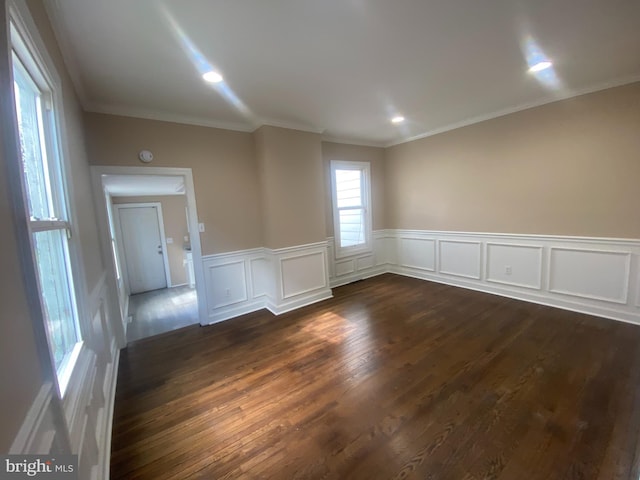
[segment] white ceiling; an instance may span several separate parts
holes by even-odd
[[[150,175],[102,175],[102,180],[105,191],[115,197],[132,196],[185,195],[184,177],[180,176]]]
[[[263,123],[320,132],[329,138],[375,145],[388,145],[589,91],[640,80],[640,0],[288,0],[44,0],[85,110],[252,131]],[[546,85],[527,71],[527,45],[536,47],[554,62],[555,85]],[[206,85],[199,74],[210,65],[225,77],[221,89]],[[389,118],[399,112],[408,120],[400,126],[390,124]]]

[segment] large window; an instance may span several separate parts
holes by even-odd
[[[70,256],[71,225],[68,212],[63,169],[56,126],[52,84],[41,62],[31,52],[16,26],[12,24],[11,31],[14,92],[23,179],[23,190],[27,213],[34,262],[37,272],[39,290],[48,343],[60,386],[64,390],[80,346],[81,340]]]
[[[331,166],[332,188],[335,242],[336,246],[336,257],[342,257],[371,250],[371,222],[370,199],[370,168],[368,163],[354,162],[332,161]]]

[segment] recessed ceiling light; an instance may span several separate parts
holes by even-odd
[[[535,64],[529,68],[529,72],[533,73],[548,69],[548,68],[552,67],[552,62],[548,61],[542,61]]]
[[[214,71],[210,71],[203,74],[202,77],[204,80],[210,83],[218,83],[222,81],[223,77],[218,73]]]
[[[400,116],[396,116],[391,119],[391,122],[395,124],[401,123],[405,121],[405,119],[404,117],[399,115]]]

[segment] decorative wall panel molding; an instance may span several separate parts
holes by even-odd
[[[550,292],[596,300],[623,304],[627,304],[630,277],[631,257],[631,252],[611,251],[579,248],[551,247],[550,250],[548,275],[549,279],[548,283]],[[597,275],[592,274],[597,271]]]
[[[399,238],[399,265],[412,268],[425,270],[433,272],[436,270],[436,243],[435,239],[414,237]]]
[[[556,236],[407,230],[386,230],[380,234],[391,241],[386,247],[387,253],[396,252],[398,261],[387,264],[387,271],[400,274],[453,285],[618,320],[640,324],[640,274],[639,270],[640,240],[632,239],[573,237]],[[406,262],[407,258],[414,259],[418,250],[416,239],[436,241],[436,271],[428,271],[420,261]]]
[[[212,255],[203,257],[203,265],[205,273],[205,287],[207,294],[208,318],[202,324],[211,324],[264,308],[268,309],[277,315],[293,309],[331,297],[329,279],[326,241],[312,244],[276,249],[263,248]]]
[[[482,254],[481,256],[482,245],[480,241],[440,239],[438,240],[439,262],[439,266],[438,270],[440,274],[450,275],[480,280],[481,277],[482,267]]]
[[[407,230],[379,230],[373,232],[373,251],[338,259],[334,255],[334,238],[330,237],[324,242],[273,250],[264,248],[209,256],[203,259],[205,271],[213,270],[225,275],[208,276],[206,288],[209,301],[209,316],[204,323],[213,323],[266,307],[278,314],[330,297],[330,288],[388,272],[405,275],[547,305],[640,324],[640,273],[638,269],[640,253],[640,240],[553,236]],[[231,299],[228,304],[219,295],[228,289]]]
[[[84,328],[84,341],[78,349],[74,369],[62,399],[62,408],[70,436],[72,452],[80,456],[79,478],[96,479],[109,479],[109,471],[112,423],[120,345],[114,332],[121,319],[115,288],[109,288],[104,273],[94,288],[89,294],[86,308],[89,318],[83,320]],[[46,381],[42,386],[29,410],[20,430],[9,451],[16,454],[37,453],[46,454],[50,452],[56,431],[53,403],[58,401],[54,385]]]
[[[310,253],[302,253],[279,258],[279,265],[281,272],[281,290],[283,299],[287,299],[328,287],[327,276],[325,269],[325,251],[315,251]]]
[[[46,454],[50,452],[55,433],[54,416],[51,410],[51,402],[53,394],[53,384],[50,382],[45,382],[41,387],[28,411],[19,431],[10,447],[9,454],[22,454],[26,453],[39,454]]]
[[[542,287],[543,247],[538,245],[508,244],[486,242],[486,280],[490,282],[513,286],[540,290]]]

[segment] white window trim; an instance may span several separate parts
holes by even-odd
[[[31,71],[36,70],[51,94],[53,128],[56,134],[53,147],[58,151],[60,166],[60,181],[66,194],[63,205],[67,218],[66,223],[70,237],[68,244],[69,261],[71,266],[74,290],[72,297],[77,312],[80,340],[71,354],[66,364],[53,380],[57,388],[59,397],[64,398],[69,386],[73,384],[74,375],[82,349],[87,348],[84,343],[90,334],[90,317],[87,304],[88,292],[83,261],[76,233],[77,217],[72,205],[74,197],[71,178],[72,170],[69,160],[70,156],[66,134],[61,81],[59,76],[29,11],[27,4],[24,0],[10,0],[7,4],[9,21],[13,31],[10,34],[10,46],[17,54],[27,70]],[[34,301],[40,302],[40,293],[28,292]],[[35,262],[33,240],[31,240],[31,253],[35,268]],[[26,192],[23,191],[22,201],[27,205]],[[56,371],[51,354],[52,370]]]
[[[371,186],[370,163],[366,162],[355,162],[351,161],[331,160],[331,194],[333,215],[335,247],[334,250],[334,255],[336,259],[372,252],[372,225],[371,202]],[[340,234],[339,212],[337,206],[337,194],[335,178],[335,171],[343,169],[360,170],[363,174],[363,187],[362,191],[363,201],[363,206],[365,213],[365,241],[363,244],[349,247],[341,247]]]

